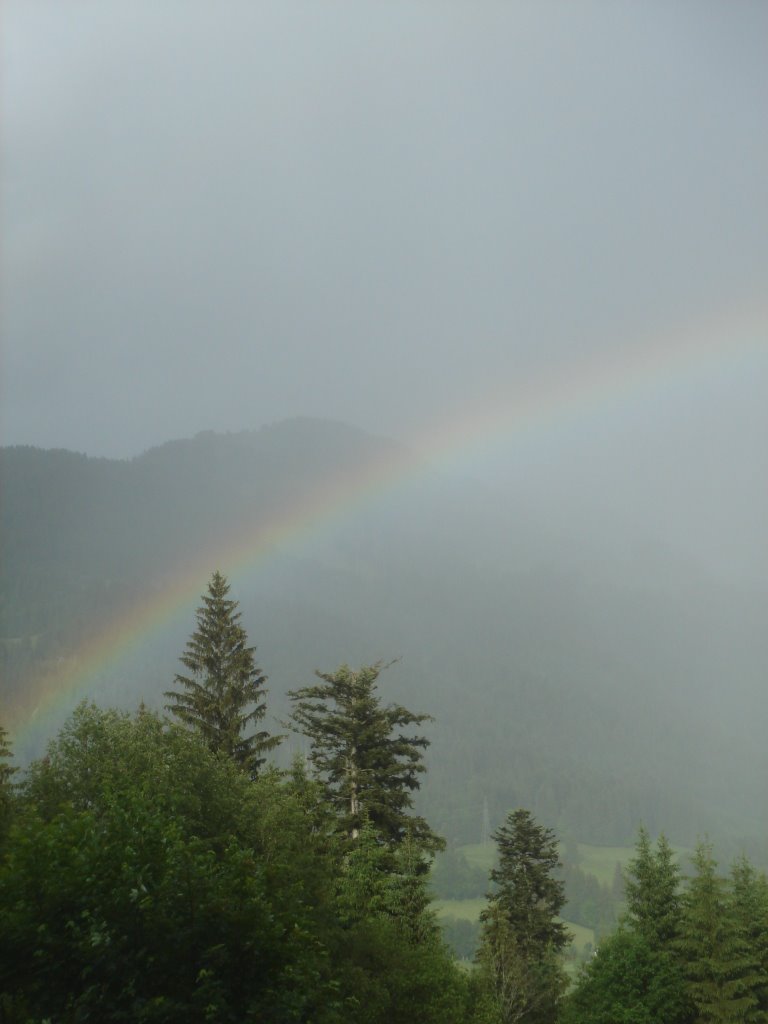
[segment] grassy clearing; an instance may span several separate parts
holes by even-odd
[[[579,843],[578,847],[579,857],[579,867],[585,872],[594,875],[602,883],[609,886],[612,882],[617,861],[624,870],[629,861],[635,857],[636,851],[634,847],[625,847],[621,846],[611,847],[595,846]],[[691,852],[688,848],[675,846],[673,850],[678,863],[684,863]],[[655,839],[653,845],[655,850]]]
[[[480,913],[486,905],[485,898],[475,899],[445,900],[436,900],[433,904],[439,918],[446,918],[451,917],[475,922],[479,920]],[[566,927],[573,937],[572,945],[578,957],[584,957],[587,945],[594,946],[595,941],[594,930],[565,920]]]
[[[479,920],[479,916],[486,903],[485,898],[475,898],[473,899],[437,900],[432,904],[439,917],[451,917],[468,920],[474,922]]]
[[[459,851],[465,858],[468,864],[472,867],[478,867],[487,872],[489,872],[496,862],[497,853],[496,844],[492,842],[483,844],[470,844],[459,847]]]
[[[579,866],[581,870],[594,876],[603,884],[610,886],[614,878],[615,868],[617,862],[624,868],[635,855],[634,847],[613,846],[609,847],[595,846],[579,843],[578,847],[579,857]]]
[[[613,879],[616,863],[619,862],[623,868],[635,853],[634,847],[617,846],[605,847],[578,843],[579,866],[582,870],[595,876],[602,882],[609,885]],[[471,844],[460,847],[459,851],[471,866],[480,868],[485,871],[489,871],[495,865],[497,852],[495,842],[485,844]]]
[[[595,942],[595,937],[594,930],[565,920],[566,927],[572,936],[572,941],[571,945],[579,956],[583,956],[588,945],[594,948]]]

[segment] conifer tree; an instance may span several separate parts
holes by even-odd
[[[295,706],[291,721],[310,741],[310,760],[324,783],[330,800],[336,809],[341,832],[353,841],[357,839],[365,823],[369,822],[382,842],[395,849],[408,838],[425,851],[432,853],[445,845],[423,819],[410,813],[413,792],[419,788],[419,777],[425,770],[422,751],[430,744],[424,736],[408,734],[402,731],[431,719],[427,714],[415,714],[399,704],[383,706],[376,692],[377,680],[384,666],[377,663],[354,670],[344,664],[333,673],[315,673],[322,683],[288,693]]]
[[[747,944],[751,956],[755,962],[760,980],[753,990],[758,1002],[746,1020],[765,1021],[768,1017],[768,880],[763,872],[758,874],[745,855],[734,863],[731,872],[731,900],[733,912],[742,938]]]
[[[262,720],[266,712],[264,683],[266,679],[255,662],[255,647],[249,646],[246,632],[241,625],[237,602],[228,597],[230,587],[225,577],[216,570],[196,614],[197,625],[180,660],[192,675],[177,674],[174,678],[180,689],[164,692],[170,703],[165,707],[184,723],[201,733],[212,750],[229,756],[254,778],[265,759],[264,754],[280,743],[280,737],[270,737],[266,731],[244,734],[247,727]]]
[[[12,776],[19,769],[6,763],[12,758],[12,753],[6,729],[0,724],[0,786],[4,787],[10,785]]]
[[[548,948],[561,951],[569,940],[568,932],[558,916],[565,902],[564,883],[553,876],[560,865],[557,840],[553,831],[537,824],[531,813],[523,808],[508,814],[505,824],[492,835],[498,847],[499,866],[490,871],[490,879],[498,887],[487,896],[491,905],[499,906],[512,927],[518,942],[523,949],[532,953]]]
[[[552,1021],[556,1015],[557,1003],[565,987],[565,979],[559,956],[569,940],[568,932],[558,916],[565,902],[564,883],[554,877],[553,872],[560,867],[556,836],[552,831],[537,824],[528,810],[520,809],[509,814],[504,825],[493,834],[498,847],[499,866],[491,871],[490,878],[497,888],[488,895],[489,907],[481,914],[482,930],[478,959],[484,980],[504,1024],[516,1021]]]
[[[0,724],[0,836],[5,831],[11,811],[13,788],[12,779],[18,768],[7,763],[12,758],[12,753],[6,730]]]
[[[566,997],[558,1024],[692,1024],[693,1016],[681,971],[671,951],[651,948],[645,935],[637,931],[621,928],[600,943],[599,948],[582,968],[574,986]]]
[[[679,891],[680,875],[673,850],[663,834],[659,838],[654,852],[647,830],[642,826],[639,831],[635,858],[628,864],[625,882],[625,896],[627,904],[627,917],[630,927],[645,937],[651,949],[665,949],[675,938],[678,931],[681,908],[681,899]]]
[[[761,983],[756,960],[740,928],[724,879],[716,874],[716,864],[709,844],[699,842],[693,860],[696,872],[685,895],[680,939],[678,945],[691,999],[696,1009],[698,1024],[722,1024],[751,1019],[758,1004],[757,992]]]

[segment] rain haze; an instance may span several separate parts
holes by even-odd
[[[708,833],[722,865],[742,851],[767,868],[768,700],[768,6],[766,2],[497,2],[5,0],[0,20],[0,892],[30,893],[28,909],[13,900],[11,929],[0,898],[0,1005],[11,983],[24,997],[8,1011],[50,1020],[81,996],[47,985],[79,949],[91,999],[94,949],[111,965],[108,939],[69,930],[102,925],[69,857],[5,854],[37,814],[54,814],[55,772],[65,781],[50,836],[71,811],[69,781],[82,776],[86,815],[104,769],[106,808],[120,823],[151,799],[151,823],[210,797],[213,865],[242,782],[243,870],[260,873],[261,842],[273,842],[276,879],[300,850],[317,882],[284,875],[302,908],[343,929],[358,897],[347,884],[352,854],[409,841],[407,860],[370,861],[372,893],[402,866],[414,908],[423,865],[447,838],[429,878],[447,935],[462,958],[495,941],[481,919],[497,827],[515,808],[557,831],[569,904],[559,918],[579,930],[572,955],[587,962],[624,913],[623,874],[642,823],[685,855]],[[379,694],[356,702],[370,718],[334,767],[316,753],[346,729],[317,724],[301,700],[319,700],[316,680],[372,685],[386,666]],[[58,863],[83,909],[64,915],[61,952],[46,953],[44,983],[35,975],[63,905],[55,891]],[[131,876],[122,859],[135,831],[119,832],[103,853],[120,864],[102,906]],[[156,905],[162,937],[178,918],[130,888],[122,901],[132,915]],[[38,870],[53,911],[39,911],[37,880],[8,889],[6,871]],[[216,933],[213,958],[188,967],[196,994],[228,943]],[[210,669],[213,636],[230,638],[233,670]],[[288,908],[273,918],[287,943],[308,935]],[[165,980],[153,966],[125,984],[124,995]],[[326,963],[355,986],[354,951]],[[287,969],[293,992],[327,967]],[[379,833],[373,815],[391,797],[399,814]],[[314,954],[355,945],[349,936],[310,943]],[[4,757],[33,768],[15,788]],[[284,975],[236,970],[238,986]],[[399,898],[365,896],[388,917]],[[382,792],[360,797],[381,766]],[[163,749],[188,749],[172,771]],[[199,769],[226,775],[197,787]],[[27,913],[31,952],[18,940]],[[391,758],[413,758],[399,775]]]
[[[566,376],[643,345],[671,346],[682,333],[718,334],[724,352],[714,366],[687,365],[640,390],[543,425],[525,450],[492,435],[473,449],[477,472],[493,448],[493,474],[526,486],[573,486],[574,459],[584,490],[641,488],[668,501],[672,520],[712,506],[713,530],[701,539],[713,544],[732,514],[738,534],[765,523],[766,333],[768,132],[766,126],[768,12],[763,4],[564,4],[22,3],[9,0],[2,13],[3,441],[122,457],[204,429],[243,430],[299,414],[332,418],[410,442],[537,388],[554,369]],[[540,463],[525,481],[527,461]]]

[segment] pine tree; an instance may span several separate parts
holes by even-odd
[[[600,943],[599,948],[582,968],[575,985],[566,996],[558,1024],[691,1024],[692,1015],[683,977],[673,954],[669,950],[652,949],[645,935],[637,931],[621,928]]]
[[[731,900],[733,912],[740,934],[757,966],[760,983],[753,989],[758,1002],[746,1020],[765,1021],[768,1017],[768,880],[763,873],[758,874],[745,855],[734,863],[731,872]]]
[[[4,833],[10,817],[13,797],[13,788],[12,777],[19,769],[6,763],[12,758],[12,753],[6,730],[0,724],[0,836]]]
[[[680,875],[673,850],[663,834],[659,837],[654,853],[647,830],[642,826],[639,831],[635,858],[628,864],[625,882],[625,896],[627,904],[627,919],[631,929],[645,936],[651,949],[667,948],[677,936],[681,909],[680,884]]]
[[[678,945],[691,999],[696,1009],[698,1024],[722,1024],[751,1019],[758,1003],[757,993],[761,982],[755,958],[741,931],[727,889],[726,880],[716,875],[716,865],[710,844],[699,843],[693,861],[696,872],[685,895],[680,939]]]
[[[10,786],[12,777],[18,769],[14,766],[4,763],[12,758],[12,752],[6,729],[0,724],[0,786],[4,787]]]
[[[192,675],[177,674],[174,679],[181,689],[164,692],[170,703],[165,707],[183,722],[201,733],[213,751],[222,753],[232,758],[253,777],[266,759],[263,755],[280,743],[280,737],[271,737],[264,731],[243,735],[248,726],[263,719],[266,710],[264,684],[266,679],[255,662],[255,648],[248,646],[246,633],[241,625],[237,602],[228,598],[230,587],[225,577],[216,570],[196,614],[197,625],[180,660]]]
[[[491,904],[500,907],[509,922],[522,949],[534,953],[549,948],[559,951],[568,943],[569,937],[565,927],[557,918],[565,902],[564,883],[552,875],[560,866],[557,840],[553,831],[537,824],[529,810],[519,809],[508,815],[505,824],[492,835],[498,847],[499,865],[490,872],[490,879],[498,888],[487,896]]]
[[[533,958],[523,949],[512,925],[499,905],[494,905],[484,914],[481,940],[476,957],[480,985],[483,992],[481,1020],[501,1024],[516,1024],[529,1021],[552,1021],[556,1018],[558,999],[565,989],[566,982],[562,967],[554,950],[546,949]]]
[[[340,831],[352,840],[357,839],[365,823],[369,821],[381,841],[395,849],[408,838],[425,851],[434,852],[445,845],[423,819],[410,813],[413,792],[419,788],[419,777],[425,770],[422,751],[430,744],[424,736],[409,736],[401,730],[432,720],[425,714],[416,714],[399,705],[382,706],[376,691],[376,682],[384,666],[377,663],[354,670],[344,664],[332,674],[315,673],[323,683],[288,693],[296,707],[290,719],[311,742],[310,760],[325,784],[329,799],[337,811]]]
[[[504,825],[494,833],[499,855],[499,866],[491,871],[490,878],[497,888],[488,895],[489,907],[481,914],[482,930],[478,959],[487,986],[504,1024],[515,1021],[552,1021],[556,1015],[558,999],[564,990],[565,980],[559,956],[570,937],[558,916],[565,902],[564,883],[552,875],[560,866],[556,836],[552,831],[537,824],[528,810],[520,809],[509,814]]]

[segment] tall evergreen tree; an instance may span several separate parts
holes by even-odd
[[[377,663],[354,670],[344,664],[333,673],[316,673],[322,683],[289,693],[294,705],[291,721],[310,741],[310,760],[325,784],[330,801],[336,808],[341,832],[354,841],[366,822],[370,822],[380,840],[394,848],[409,838],[426,851],[434,852],[445,845],[423,819],[410,813],[413,792],[419,788],[421,775],[425,770],[423,751],[430,743],[424,736],[407,734],[404,730],[430,720],[430,716],[411,712],[403,706],[394,704],[383,706],[376,692],[377,680],[384,666]]]
[[[595,953],[582,968],[575,985],[566,997],[559,1024],[677,1024],[691,1024],[691,1011],[682,974],[672,952],[653,948],[644,934],[622,928],[603,941]]]
[[[5,831],[10,817],[13,797],[13,786],[12,779],[18,768],[7,763],[12,758],[12,753],[6,730],[0,724],[0,837]]]
[[[225,577],[216,570],[196,614],[197,625],[180,660],[192,675],[177,674],[174,679],[181,689],[164,692],[170,703],[165,707],[183,722],[201,733],[212,750],[230,756],[254,777],[265,760],[264,754],[280,743],[280,737],[271,737],[265,730],[245,735],[247,727],[262,720],[266,711],[264,683],[266,679],[255,662],[255,647],[249,646],[246,632],[241,625],[237,602],[228,597],[230,587]]]
[[[684,899],[681,933],[678,945],[691,999],[696,1009],[696,1024],[728,1024],[751,1019],[758,1004],[757,994],[761,981],[756,960],[739,926],[725,880],[716,874],[716,865],[710,845],[699,842],[693,860],[695,870]]]
[[[625,881],[625,895],[627,906],[627,919],[632,930],[642,934],[652,949],[667,948],[677,936],[681,911],[680,874],[673,850],[663,833],[659,838],[654,852],[647,830],[642,826],[639,831],[635,858],[628,864]]]
[[[553,872],[560,866],[556,836],[552,831],[537,824],[529,811],[520,809],[509,814],[504,825],[493,834],[498,847],[499,865],[491,871],[490,878],[497,888],[488,894],[489,907],[481,914],[482,930],[478,959],[484,979],[503,1024],[519,1021],[550,1021],[555,1019],[558,1000],[566,985],[559,955],[570,939],[566,929],[558,916],[565,902],[564,883],[554,877]]]
[[[0,727],[0,786],[9,786],[13,775],[18,770],[16,767],[6,763],[12,758],[12,752],[7,731],[1,724]]]
[[[746,1019],[753,1021],[768,1021],[768,881],[764,873],[758,873],[746,857],[742,856],[733,864],[731,872],[731,903],[737,926],[755,962],[760,980],[753,990],[758,1003]]]
[[[490,904],[501,908],[522,948],[533,953],[549,948],[560,952],[570,940],[567,931],[558,916],[565,902],[564,883],[553,876],[560,865],[557,840],[553,831],[537,824],[529,810],[519,809],[508,815],[506,821],[493,835],[498,849],[499,865],[490,871],[490,879],[498,887],[487,896]]]

